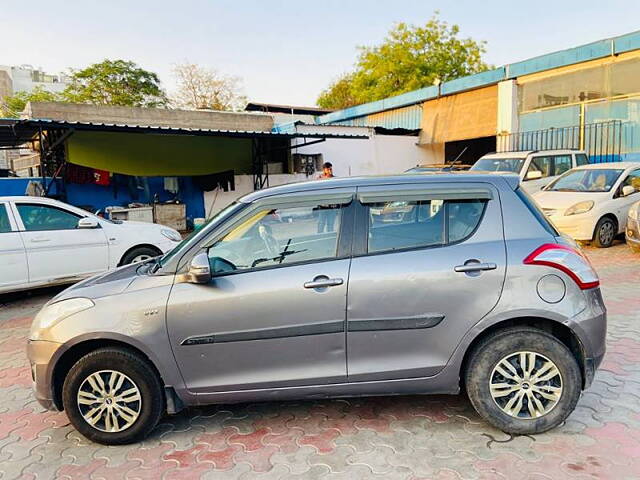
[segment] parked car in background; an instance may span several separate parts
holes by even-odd
[[[469,169],[471,165],[446,163],[444,164],[433,164],[428,164],[418,165],[405,171],[405,173],[418,173],[441,172],[447,172],[464,171]]]
[[[482,157],[471,167],[471,171],[481,171],[502,173],[506,172],[518,174],[523,187],[528,193],[537,192],[564,173],[575,167],[589,164],[588,158],[584,152],[575,150],[534,150],[525,151],[494,153],[487,154]]]
[[[627,225],[625,234],[626,242],[635,253],[640,253],[640,201],[633,204],[629,211],[627,221]]]
[[[67,289],[44,306],[32,323],[28,347],[38,401],[47,408],[64,409],[72,424],[89,439],[110,445],[138,441],[151,431],[164,413],[175,413],[185,406],[264,400],[417,393],[457,394],[463,386],[478,413],[497,428],[516,434],[540,433],[559,425],[573,411],[583,388],[588,388],[605,353],[606,316],[597,275],[576,245],[561,236],[521,188],[517,177],[465,173],[348,178],[287,185],[253,192],[225,209],[177,248],[157,259],[92,278]],[[323,216],[288,216],[288,211],[305,207],[332,214],[332,229],[322,228]],[[292,222],[264,222],[274,213]],[[388,216],[387,221],[373,222],[377,216]]]
[[[625,231],[631,206],[640,199],[640,164],[633,162],[615,162],[588,165],[576,168],[566,173],[539,192],[534,194],[534,199],[559,230],[578,241],[591,242],[598,247],[610,247],[617,235]]]
[[[89,276],[109,270],[121,265],[142,261],[169,251],[181,241],[181,236],[177,231],[161,225],[138,222],[121,222],[104,219],[79,208],[52,199],[40,197],[14,196],[0,198],[0,293],[74,282]]]

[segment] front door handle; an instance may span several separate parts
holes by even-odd
[[[497,268],[497,264],[493,263],[477,263],[466,263],[463,265],[459,265],[454,267],[454,271],[463,273],[474,272],[490,270],[494,270]]]
[[[329,287],[342,285],[344,282],[342,278],[331,278],[324,276],[319,276],[310,281],[304,283],[304,288],[311,289],[325,288]]]
[[[50,238],[42,237],[35,237],[30,240],[32,244],[33,243],[39,243],[46,242],[50,241]]]

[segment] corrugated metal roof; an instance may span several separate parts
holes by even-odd
[[[70,129],[81,130],[158,134],[181,135],[211,136],[241,138],[296,138],[300,137],[315,138],[353,138],[367,139],[366,135],[327,133],[309,133],[262,131],[252,131],[217,129],[185,128],[179,128],[163,126],[119,124],[113,123],[80,122],[70,121],[61,121],[46,119],[28,119],[3,122],[0,126],[0,145],[14,145],[17,139],[23,142],[35,135],[39,128],[50,129]]]
[[[450,95],[464,91],[494,84],[500,81],[520,76],[596,59],[640,49],[640,30],[623,35],[544,55],[476,74],[445,82],[440,85],[440,95]],[[381,100],[352,107],[316,117],[316,122],[320,124],[353,124],[344,122],[370,115],[427,101],[438,97],[438,87],[431,86]]]

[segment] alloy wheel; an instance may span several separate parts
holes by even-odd
[[[530,419],[539,418],[549,413],[557,404],[562,397],[563,387],[562,375],[554,362],[539,353],[528,351],[521,351],[507,355],[499,361],[493,370],[489,381],[491,395],[496,405],[509,416],[521,419]]]
[[[145,261],[153,257],[149,256],[151,255],[142,254],[132,258],[134,259],[130,262],[133,263],[137,263]]]
[[[607,245],[613,241],[614,235],[614,227],[613,223],[609,221],[605,221],[600,227],[599,237],[602,244]]]
[[[123,431],[132,426],[139,417],[142,407],[142,398],[138,386],[126,375],[120,372],[112,370],[101,370],[90,375],[83,381],[77,393],[77,402],[80,413],[86,422],[94,428],[104,432],[115,433]]]

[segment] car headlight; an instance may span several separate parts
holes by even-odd
[[[161,234],[172,241],[177,242],[181,242],[182,238],[178,231],[164,228],[160,230]]]
[[[633,204],[629,210],[628,214],[629,218],[639,221],[640,221],[640,202],[635,202],[637,203]]]
[[[564,215],[566,216],[585,213],[591,210],[594,205],[594,201],[588,200],[590,201],[586,201],[580,202],[572,206],[566,210]]]
[[[58,322],[74,314],[93,307],[95,305],[93,301],[87,298],[72,298],[45,306],[36,316],[33,322],[30,334],[30,338],[34,340],[38,337],[39,331],[49,328]]]

